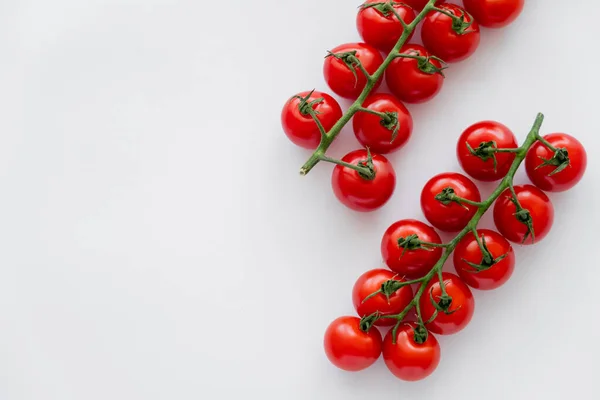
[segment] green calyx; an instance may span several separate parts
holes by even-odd
[[[427,340],[429,332],[428,331],[421,323],[418,323],[413,329],[413,339],[415,343],[419,344],[423,344]]]
[[[468,33],[472,33],[472,31],[466,32],[473,23],[474,19],[471,17],[467,22],[467,14],[463,11],[460,16],[453,16],[452,29],[459,35],[463,35]]]
[[[478,244],[482,253],[482,261],[478,264],[472,263],[463,258],[462,261],[468,265],[473,269],[468,271],[472,273],[479,273],[489,269],[507,257],[508,253],[504,254],[499,257],[494,259],[492,255],[487,246],[484,235],[482,235],[481,240],[478,240]]]
[[[367,159],[358,162],[358,166],[360,167],[367,168],[369,172],[368,173],[364,172],[358,172],[360,176],[364,179],[368,180],[372,180],[375,179],[376,173],[373,162],[372,155],[369,148],[367,146]]]
[[[428,57],[423,56],[423,58],[418,60],[418,66],[419,70],[429,75],[433,75],[439,73],[442,77],[446,77],[442,71],[448,68],[446,64],[443,60],[438,57],[434,56],[426,56]],[[438,61],[443,66],[439,67],[431,62],[432,59]]]
[[[420,240],[417,234],[413,234],[406,237],[400,237],[397,242],[399,248],[402,248],[403,250],[401,257],[403,256],[406,251],[423,250],[430,251],[434,250],[427,243]]]
[[[313,108],[318,104],[324,101],[324,98],[318,98],[309,102],[309,100],[313,94],[315,90],[314,89],[308,93],[305,97],[297,96],[292,97],[300,100],[298,106],[299,110],[302,115],[317,115],[320,113]]]
[[[548,176],[552,176],[562,171],[567,168],[570,164],[570,160],[567,148],[558,148],[551,159],[547,160],[541,157],[538,157],[544,161],[539,166],[535,168],[538,169],[547,166],[552,166],[557,167],[553,171],[548,174]]]
[[[375,322],[377,322],[381,317],[381,315],[378,311],[374,313],[364,317],[360,319],[359,327],[363,332],[368,333],[370,329],[374,326]]]
[[[397,137],[400,127],[400,123],[398,117],[398,112],[384,112],[384,116],[381,117],[380,123],[383,127],[391,131],[392,131],[391,142],[393,142]]]
[[[524,237],[522,243],[525,243],[530,235],[533,243],[535,240],[535,235],[533,225],[533,221],[530,213],[528,209],[523,209],[518,202],[518,201],[513,198],[512,200],[517,207],[517,212],[514,214],[517,220],[523,224],[527,226],[527,232]]]
[[[435,197],[436,200],[447,206],[454,202],[460,205],[464,208],[468,210],[468,207],[463,204],[458,196],[456,196],[455,191],[452,187],[446,187],[438,194]]]
[[[352,73],[355,79],[355,88],[358,83],[358,76],[356,68],[361,66],[360,60],[356,57],[357,51],[353,51],[340,53],[333,53],[329,50],[326,58],[333,57],[343,62],[348,68]]]
[[[486,163],[490,159],[492,159],[494,164],[494,171],[497,171],[497,162],[496,153],[497,145],[495,141],[484,142],[480,143],[478,147],[475,149],[472,148],[469,143],[466,143],[468,149],[471,154],[479,158]]]

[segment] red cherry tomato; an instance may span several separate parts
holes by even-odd
[[[457,147],[457,156],[461,166],[467,174],[476,179],[483,181],[495,181],[504,178],[508,172],[515,158],[515,153],[488,153],[486,156],[486,151],[492,148],[507,148],[514,149],[518,148],[517,139],[509,128],[502,124],[494,121],[481,121],[469,127],[464,131],[459,139]],[[481,153],[481,157],[473,153]],[[494,156],[496,160],[494,163]],[[479,147],[485,145],[485,147]]]
[[[426,224],[420,221],[407,219],[398,221],[391,225],[384,233],[381,243],[381,251],[383,259],[389,268],[397,273],[401,276],[411,279],[417,279],[426,275],[441,257],[443,252],[441,247],[425,248],[420,247],[412,249],[401,247],[399,245],[399,239],[406,239],[414,235],[420,240],[424,242],[441,244],[441,238],[433,228]]]
[[[527,173],[531,181],[538,187],[545,191],[558,192],[565,191],[573,187],[580,181],[584,174],[587,166],[587,154],[585,149],[581,143],[572,136],[562,133],[555,133],[543,137],[552,145],[560,151],[556,154],[539,141],[532,146],[527,155],[525,160]],[[551,164],[542,166],[544,163],[548,164],[545,160],[551,161]],[[553,158],[556,160],[553,166],[552,162]],[[560,170],[561,167],[565,169]]]
[[[419,11],[423,9],[428,2],[430,0],[403,0],[402,2],[410,6],[416,10]],[[435,2],[438,3],[439,3],[439,1]]]
[[[472,55],[478,47],[480,40],[479,24],[467,13],[460,7],[456,5],[448,3],[442,3],[438,7],[458,17],[464,16],[464,23],[454,20],[447,15],[437,11],[433,11],[428,14],[425,19],[422,26],[422,40],[425,47],[434,54],[446,62],[457,62],[465,59]]]
[[[341,369],[348,371],[359,371],[367,368],[373,364],[381,355],[382,347],[382,340],[380,332],[374,327],[367,332],[360,330],[360,318],[347,316],[334,320],[328,327],[325,333],[324,342],[325,353],[332,364]]]
[[[396,335],[396,343],[393,345],[392,329],[387,334],[383,342],[383,355],[385,363],[389,370],[398,378],[407,381],[419,381],[432,374],[439,364],[441,353],[440,345],[434,335],[430,333],[425,341],[420,344],[415,341],[414,327],[414,323],[407,323],[400,326]]]
[[[453,258],[455,269],[462,280],[471,287],[482,290],[490,290],[498,288],[508,281],[514,271],[515,263],[515,257],[513,249],[509,242],[501,235],[494,231],[486,229],[477,230],[480,242],[489,252],[487,259],[484,257],[477,240],[472,233],[467,234],[459,243],[454,251]],[[476,267],[473,264],[480,267]]]
[[[399,149],[407,142],[411,135],[413,126],[413,121],[410,113],[407,109],[401,102],[391,95],[387,94],[375,94],[365,100],[363,107],[374,112],[385,113],[389,114],[387,122],[383,120],[380,116],[364,112],[358,112],[353,118],[353,126],[356,138],[365,147],[376,153],[385,154]],[[394,132],[397,128],[396,137],[393,138]]]
[[[446,335],[457,333],[466,327],[473,316],[475,305],[474,299],[471,291],[467,285],[456,275],[444,272],[442,276],[447,295],[451,297],[452,301],[448,309],[449,315],[439,310],[436,318],[431,323],[427,324],[427,328],[432,332],[439,334]],[[442,298],[442,293],[439,281],[437,276],[429,283],[420,299],[420,304],[423,320],[428,321],[433,315],[436,310],[432,303],[431,296],[437,304]]]
[[[330,88],[337,94],[342,97],[354,99],[359,96],[367,84],[367,80],[364,74],[354,65],[355,75],[352,70],[343,60],[331,55],[325,58],[323,70],[325,79]],[[361,63],[368,73],[373,74],[380,67],[383,62],[383,58],[377,49],[365,43],[351,43],[341,45],[331,50],[332,54],[345,54],[355,52],[355,56]],[[374,92],[381,83],[379,80],[373,89]]]
[[[464,7],[478,22],[482,26],[490,28],[501,28],[506,26],[513,22],[518,17],[522,11],[524,6],[525,0],[463,0]]]
[[[442,69],[442,64],[437,60],[433,58],[429,58],[429,64],[420,61],[416,59],[399,57],[393,60],[386,71],[386,81],[391,92],[401,100],[408,103],[423,103],[433,98],[441,89],[444,81],[444,77],[441,72],[435,70],[435,68]],[[424,47],[417,44],[407,44],[402,47],[400,51],[403,54],[407,54],[426,57],[432,56]]]
[[[359,316],[362,317],[378,312],[382,315],[391,315],[398,314],[404,310],[412,300],[413,296],[412,288],[409,286],[405,286],[393,292],[388,299],[382,292],[371,298],[365,301],[368,296],[382,289],[382,284],[389,280],[403,281],[403,279],[392,272],[384,269],[376,269],[367,272],[360,276],[353,287],[352,297],[354,306]],[[396,320],[383,318],[376,321],[374,325],[385,326],[396,325]]]
[[[429,222],[435,227],[443,231],[452,232],[461,230],[465,227],[478,210],[476,206],[449,200],[444,200],[435,198],[442,193],[449,190],[456,196],[475,202],[480,202],[481,198],[478,188],[470,179],[463,175],[458,173],[442,173],[429,180],[423,189],[421,196],[421,205],[423,213]]]
[[[550,232],[554,219],[554,208],[549,198],[543,191],[532,185],[514,186],[518,199],[523,209],[528,210],[531,218],[535,241],[529,233],[527,225],[519,221],[516,214],[517,212],[516,206],[512,200],[512,195],[509,189],[503,192],[497,200],[495,204],[493,213],[496,226],[501,234],[509,240],[513,242],[529,245],[542,240]]]
[[[389,52],[396,44],[403,32],[403,26],[395,14],[386,7],[390,7],[380,0],[367,0],[364,5],[360,7],[357,17],[357,28],[359,33],[365,42],[384,52]],[[395,3],[393,8],[406,24],[410,24],[415,18],[415,11],[410,7],[402,3]],[[378,4],[375,6],[365,7],[374,3]],[[412,32],[408,39],[412,38]]]
[[[285,133],[292,142],[299,146],[309,149],[316,149],[320,143],[321,139],[321,133],[316,123],[307,110],[307,109],[312,108],[326,131],[329,131],[333,126],[343,115],[341,107],[335,99],[328,94],[316,91],[310,92],[306,91],[300,93],[289,100],[283,108],[281,115],[281,121]]]
[[[332,185],[335,195],[343,204],[352,209],[357,211],[366,212],[375,210],[381,207],[387,202],[394,192],[396,180],[395,172],[391,163],[384,156],[377,154],[373,154],[372,157],[375,173],[375,177],[369,180],[360,175],[358,171],[344,166],[338,165],[334,168],[332,176]],[[352,152],[343,157],[342,161],[354,165],[358,165],[366,162],[368,158],[367,150],[361,149]]]

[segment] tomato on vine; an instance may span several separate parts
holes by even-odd
[[[383,62],[383,58],[377,49],[370,45],[365,43],[349,43],[338,46],[330,51],[324,62],[323,71],[326,82],[333,91],[340,96],[347,98],[354,99],[358,97],[367,85],[367,78],[360,68],[361,64],[367,73],[372,74],[380,67]],[[378,80],[373,89],[374,90],[380,85],[381,80]]]
[[[389,268],[394,271],[400,276],[404,276],[411,279],[417,279],[426,275],[442,256],[442,248],[434,245],[441,245],[441,238],[432,227],[418,220],[407,219],[398,221],[388,227],[383,236],[381,243],[381,251],[383,259]]]
[[[338,318],[331,323],[326,330],[324,338],[324,346],[326,355],[332,364],[341,369],[348,371],[359,371],[368,368],[380,357],[382,349],[382,338],[380,332],[374,327],[370,329],[366,332],[361,329],[361,320],[356,317],[347,316]]]
[[[358,112],[353,118],[353,128],[356,137],[363,147],[367,147],[375,153],[384,154],[397,150],[404,146],[409,139],[411,135],[413,127],[413,121],[410,113],[406,107],[401,102],[391,95],[382,93],[383,94],[375,94],[366,99],[363,105],[363,111]]]
[[[393,330],[390,330],[386,335],[383,342],[383,357],[386,365],[391,372],[398,378],[407,381],[416,381],[421,380],[429,376],[436,369],[439,364],[441,356],[441,351],[439,343],[433,334],[425,333],[426,338],[422,338],[417,343],[415,329],[418,329],[414,323],[404,323],[397,329],[395,344],[393,340]]]
[[[508,172],[516,155],[512,152],[496,152],[495,149],[518,149],[517,139],[510,129],[501,123],[493,121],[482,121],[468,127],[462,134],[459,139],[457,146],[457,155],[460,165],[467,174],[476,179],[483,181],[495,181],[503,178]]]
[[[356,22],[358,31],[365,42],[384,52],[389,52],[400,38],[403,32],[403,27],[398,17],[400,17],[406,24],[410,24],[415,18],[415,12],[411,7],[401,2],[394,2],[393,4],[385,0],[367,0],[360,8],[358,13]],[[408,39],[412,38],[412,32]]]
[[[459,6],[449,3],[443,3],[437,6],[445,12],[432,11],[428,14],[423,23],[421,36],[424,46],[434,54],[446,62],[457,62],[466,59],[474,53],[479,45],[480,41],[480,32],[478,23],[472,16]]]
[[[556,151],[551,150],[543,143],[539,141],[532,146],[528,152],[525,160],[526,170],[529,178],[533,184],[543,190],[553,192],[561,192],[572,188],[581,180],[585,172],[587,165],[587,154],[585,149],[579,141],[570,135],[562,133],[555,133],[542,137],[545,141],[556,149]]]
[[[554,219],[554,207],[547,195],[543,191],[532,185],[524,185],[520,186],[513,186],[520,206],[518,207],[514,199],[510,189],[506,189],[496,201],[493,212],[494,221],[500,233],[509,240],[513,242],[529,245],[540,241],[550,232]]]
[[[520,14],[524,7],[525,0],[463,0],[464,7],[478,22],[482,26],[490,28],[501,28],[506,26],[513,22]]]
[[[360,317],[368,316],[378,312],[382,315],[393,315],[398,314],[404,310],[412,300],[413,296],[411,285],[401,286],[404,279],[391,271],[383,269],[377,269],[366,272],[360,276],[353,287],[352,298],[355,309]],[[381,318],[376,321],[374,325],[385,326],[396,325],[396,320],[389,318]]]
[[[285,133],[290,140],[297,145],[309,149],[316,149],[320,143],[322,135],[317,124],[311,115],[312,112],[320,122],[326,132],[343,116],[342,110],[338,102],[328,94],[316,91],[305,91],[294,96],[286,102],[282,110],[281,117],[282,125]]]
[[[353,210],[357,211],[366,212],[375,210],[381,207],[387,202],[394,192],[396,181],[396,176],[392,165],[387,158],[378,154],[371,154],[372,161],[369,160],[370,154],[367,150],[359,149],[347,154],[342,158],[342,162],[355,166],[359,166],[370,169],[374,176],[366,176],[360,172],[347,166],[341,165],[336,165],[333,171],[331,180],[334,193],[341,203]]]
[[[473,316],[475,305],[474,299],[471,291],[467,285],[455,274],[443,272],[442,277],[446,294],[444,295],[438,277],[432,279],[425,289],[425,290],[419,301],[423,319],[426,323],[427,328],[434,333],[445,335],[453,334],[459,332],[467,326]]]
[[[400,53],[407,55],[421,57],[420,59],[407,57],[398,57],[393,60],[386,71],[386,81],[391,92],[402,101],[409,103],[422,103],[431,99],[437,95],[441,89],[444,81],[443,66],[441,62],[430,53],[423,46],[416,44],[407,44],[401,48]]]
[[[490,290],[498,288],[508,281],[514,271],[515,265],[515,257],[513,249],[509,242],[501,235],[494,231],[486,229],[477,229],[477,239],[472,232],[467,234],[458,244],[453,254],[453,260],[456,271],[459,276],[465,283],[474,288],[482,290]]]
[[[426,184],[422,191],[421,198],[421,207],[424,214],[428,221],[435,227],[443,231],[452,232],[459,231],[465,227],[478,210],[477,203],[481,202],[481,197],[478,188],[470,179],[463,175],[458,173],[442,173],[430,179]]]

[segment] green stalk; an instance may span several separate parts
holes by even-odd
[[[401,53],[399,51],[419,24],[429,12],[433,10],[436,0],[429,0],[428,4],[423,9],[410,24],[404,24],[405,28],[397,43],[379,68],[371,75],[367,76],[367,84],[358,98],[350,107],[342,117],[322,138],[320,145],[306,162],[300,169],[300,174],[305,175],[309,173],[319,161],[323,160],[323,157],[335,139],[344,127],[361,108],[364,102],[373,89],[376,83],[382,78],[385,71],[393,60]]]

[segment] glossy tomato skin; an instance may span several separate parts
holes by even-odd
[[[379,116],[363,112],[358,112],[353,118],[353,127],[356,138],[364,148],[368,147],[373,152],[381,154],[386,154],[397,150],[404,146],[411,136],[413,125],[412,116],[406,107],[397,99],[393,95],[381,93],[383,94],[374,94],[365,100],[363,107],[370,110],[384,113],[389,112],[397,113],[399,128],[396,138],[392,141],[393,129],[389,129],[381,124],[382,120]]]
[[[460,165],[467,174],[477,180],[491,182],[504,178],[508,172],[515,158],[515,153],[495,153],[497,165],[494,169],[494,160],[490,157],[486,161],[475,155],[470,152],[467,143],[474,150],[478,148],[481,143],[496,142],[496,148],[518,148],[517,139],[510,129],[501,123],[493,121],[482,121],[468,127],[462,134],[457,145],[457,155]]]
[[[501,28],[506,26],[513,22],[520,14],[524,7],[525,0],[463,0],[464,7],[478,22],[482,26],[490,28]]]
[[[375,179],[369,180],[364,178],[356,171],[347,167],[336,165],[332,174],[332,186],[335,194],[342,204],[356,211],[365,212],[373,211],[381,207],[387,202],[394,192],[396,181],[396,176],[392,165],[387,158],[378,154],[372,154],[375,173]],[[355,165],[359,163],[367,160],[368,156],[367,150],[360,149],[352,152],[343,157],[342,161]]]
[[[366,78],[362,72],[355,67],[356,71],[356,78],[348,66],[343,61],[332,56],[325,57],[323,71],[325,79],[331,90],[343,98],[356,99],[361,93],[365,87],[367,82]],[[330,51],[333,53],[344,53],[356,51],[356,56],[361,62],[369,74],[373,74],[383,62],[383,58],[377,49],[372,46],[365,43],[349,43],[338,46]],[[381,82],[379,80],[373,88],[373,92],[378,88]]]
[[[381,243],[381,251],[383,259],[389,268],[400,276],[410,279],[417,279],[425,276],[442,256],[442,248],[406,250],[398,246],[398,239],[405,238],[416,234],[421,241],[425,242],[442,244],[440,237],[432,227],[418,220],[407,219],[398,221],[388,227],[383,236]]]
[[[342,370],[351,371],[359,371],[367,368],[377,361],[381,354],[382,348],[382,338],[380,333],[374,326],[366,333],[360,329],[360,319],[356,317],[346,316],[335,319],[329,326],[325,332],[324,341],[324,348],[327,356],[331,363]]]
[[[303,115],[299,108],[301,101],[298,97],[305,98],[310,92],[306,91],[300,93],[287,101],[282,110],[281,115],[281,120],[284,131],[288,138],[295,144],[304,148],[311,149],[316,149],[320,143],[321,138],[321,134],[316,123],[309,114]],[[313,110],[317,113],[317,117],[327,132],[329,131],[338,120],[342,117],[343,113],[339,103],[332,97],[325,93],[314,91],[307,101],[308,103],[322,97],[323,101],[313,106]]]
[[[387,334],[383,342],[383,355],[385,363],[389,370],[398,378],[407,381],[417,381],[425,378],[432,374],[439,364],[441,356],[441,350],[438,342],[434,335],[430,333],[424,343],[420,344],[416,343],[414,339],[414,323],[401,324],[397,332],[396,339],[396,344],[393,344],[392,329]]]
[[[388,270],[382,269],[377,269],[366,272],[360,276],[353,287],[352,298],[355,309],[360,317],[367,316],[379,311],[382,315],[390,315],[399,314],[412,301],[413,295],[412,288],[408,286],[403,287],[395,292],[390,296],[389,301],[384,294],[379,294],[364,301],[371,294],[380,290],[383,283],[389,280],[403,281],[402,277]],[[395,319],[380,319],[375,322],[375,325],[382,326],[389,326],[397,324]]]
[[[451,202],[446,205],[434,198],[445,189],[450,188],[454,189],[455,195],[476,202],[481,202],[481,197],[478,188],[470,179],[463,175],[458,173],[443,173],[434,177],[428,181],[423,189],[421,196],[421,205],[424,215],[431,224],[438,229],[448,232],[453,232],[461,230],[465,227],[478,210],[475,206],[466,204],[462,205],[455,202]]]
[[[422,26],[422,40],[425,47],[436,56],[449,63],[462,61],[472,55],[476,50],[479,45],[480,39],[480,32],[478,23],[467,13],[460,7],[456,5],[448,3],[443,3],[437,6],[459,17],[464,13],[466,22],[474,21],[462,34],[457,33],[453,28],[453,20],[448,16],[437,11],[433,11],[428,14],[425,19]]]
[[[560,192],[568,190],[575,186],[582,178],[585,172],[587,165],[587,154],[585,149],[579,141],[570,135],[563,133],[553,133],[543,137],[553,146],[558,149],[562,148],[567,150],[569,157],[569,166],[554,175],[550,175],[556,168],[556,166],[539,166],[544,163],[543,159],[548,160],[555,154],[539,141],[531,147],[526,157],[525,164],[528,176],[534,185],[545,191],[556,192]]]
[[[431,74],[422,71],[419,67],[418,60],[409,58],[396,58],[391,63],[386,71],[386,81],[391,92],[400,100],[409,103],[422,103],[430,100],[437,95],[443,86],[444,76],[439,72]],[[406,44],[400,49],[401,53],[417,55],[426,57],[432,55],[423,46],[416,44]],[[441,62],[431,58],[430,62],[438,68],[442,67]]]
[[[389,52],[396,44],[403,32],[403,27],[397,17],[392,13],[385,15],[373,7],[365,8],[361,7],[358,12],[356,21],[358,31],[365,42],[384,52]],[[398,3],[393,6],[398,15],[404,20],[406,24],[410,24],[415,18],[415,13],[412,8],[404,4]],[[381,3],[381,0],[367,0],[365,4],[376,3]],[[412,32],[407,40],[408,41],[412,36]]]
[[[515,256],[513,248],[507,240],[501,235],[494,231],[486,229],[477,229],[478,235],[485,244],[491,255],[494,260],[506,255],[506,257],[493,265],[488,269],[478,272],[472,266],[468,265],[466,261],[479,265],[482,263],[483,255],[475,237],[472,233],[467,234],[459,243],[454,251],[453,258],[455,269],[460,278],[469,286],[481,290],[492,290],[501,286],[509,280],[515,268]]]
[[[432,332],[444,335],[454,334],[460,331],[466,327],[470,321],[473,315],[475,307],[474,299],[471,291],[467,285],[455,274],[444,272],[442,277],[448,295],[453,298],[449,310],[452,314],[446,314],[440,311],[432,323],[427,324],[427,328]],[[431,280],[420,300],[420,304],[423,320],[428,321],[434,313],[435,309],[431,302],[430,293],[437,302],[442,294],[437,276]]]
[[[545,238],[550,231],[554,220],[554,208],[552,203],[546,194],[538,188],[532,185],[522,185],[514,187],[518,199],[522,207],[530,212],[533,223],[533,228],[535,235],[535,244]],[[530,235],[524,243],[523,241],[528,231],[526,225],[518,221],[515,215],[516,211],[516,207],[512,200],[511,192],[507,188],[496,201],[493,212],[494,220],[496,226],[499,232],[510,241],[521,244],[530,245],[534,243]]]

